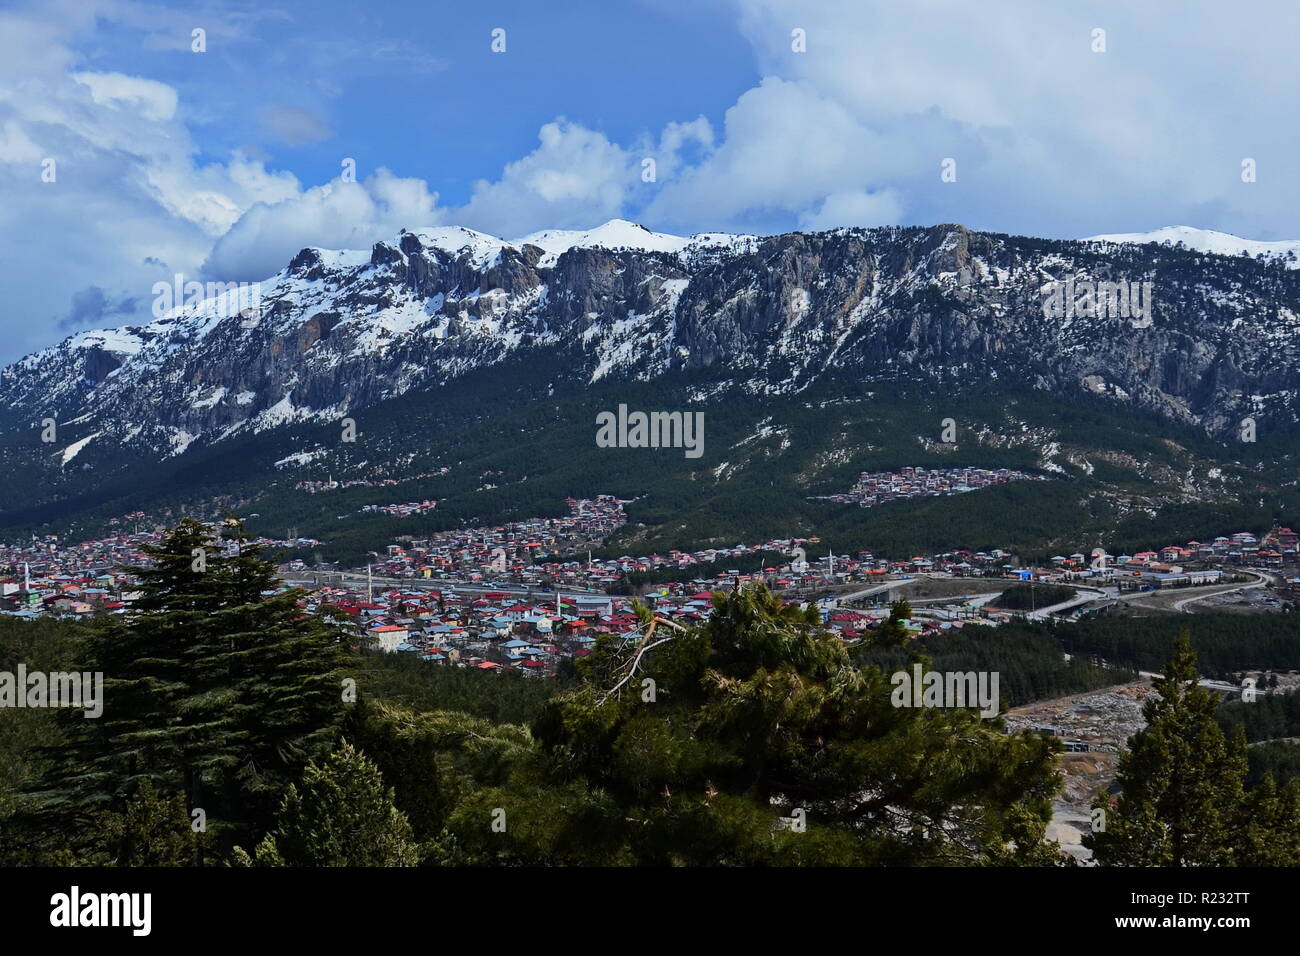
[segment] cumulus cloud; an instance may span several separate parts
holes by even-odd
[[[0,256],[6,275],[6,312],[17,319],[2,338],[9,357],[49,343],[51,331],[104,320],[124,322],[165,271],[164,260],[180,272],[195,273],[215,242],[254,201],[276,201],[300,191],[293,174],[272,171],[240,154],[203,161],[181,113],[177,89],[151,78],[85,68],[70,46],[96,26],[96,11],[87,5],[63,20],[0,10],[0,195]],[[80,289],[68,310],[68,288]],[[44,327],[32,318],[55,315]]]
[[[878,131],[863,125],[846,107],[822,95],[811,85],[770,77],[742,95],[726,113],[721,144],[697,164],[683,169],[677,178],[668,180],[646,211],[650,218],[683,225],[701,222],[744,227],[755,214],[768,215],[775,211],[792,217],[825,202],[827,195],[864,188],[897,175],[914,157],[890,142]]]
[[[444,223],[444,213],[438,209],[436,194],[430,192],[424,180],[398,177],[383,167],[359,183],[337,179],[274,203],[259,202],[250,207],[218,241],[203,266],[204,274],[223,281],[254,281],[264,279],[283,268],[295,253],[307,246],[346,249],[365,249],[380,240],[390,238],[402,228],[416,228]]]
[[[699,163],[712,153],[715,147],[715,133],[707,118],[701,116],[689,122],[671,122],[666,125],[656,144],[643,140],[640,151],[644,153],[643,160],[647,157],[655,159],[656,180],[673,180],[683,169]]]
[[[398,177],[384,167],[360,182],[333,181],[274,201],[253,203],[217,242],[202,268],[205,274],[226,281],[263,279],[281,269],[296,252],[307,246],[358,249],[392,237],[401,229],[453,223],[500,236],[516,236],[547,228],[583,228],[620,216],[640,178],[640,156],[613,143],[602,134],[561,118],[540,127],[537,149],[518,160],[507,163],[497,179],[475,181],[469,200],[461,206],[442,206],[423,179]],[[707,143],[711,137],[706,123],[675,124],[663,135],[662,150],[669,168],[685,143]]]
[[[23,126],[10,119],[0,127],[0,163],[25,164],[36,164],[42,159],[42,152],[31,139]]]
[[[156,122],[171,120],[175,114],[177,103],[177,94],[174,89],[163,83],[139,77],[130,76],[119,73],[95,73],[81,72],[72,74],[72,79],[88,88],[94,103],[117,109],[135,110],[144,119]]]
[[[846,180],[839,188],[892,189],[904,198],[909,222],[962,222],[976,228],[1059,236],[1142,229],[1193,219],[1199,225],[1268,238],[1290,237],[1298,205],[1288,183],[1296,171],[1295,129],[1274,119],[1288,113],[1292,86],[1284,78],[1300,16],[1296,4],[1250,0],[1243,6],[1204,5],[1171,19],[1164,4],[1046,4],[1029,1],[980,6],[921,0],[910,4],[833,0],[811,5],[793,0],[747,0],[733,3],[742,29],[756,52],[760,71],[809,88],[850,116],[855,126],[883,136],[905,162],[878,169],[869,156],[857,184]],[[1275,177],[1242,188],[1240,160],[1265,155]],[[957,182],[941,183],[937,165],[945,156],[957,160]],[[807,31],[807,53],[792,52],[788,33],[795,25]],[[789,120],[774,116],[774,125],[796,130]],[[1103,29],[1104,51],[1093,33]]]
[[[900,197],[888,189],[875,192],[858,191],[838,192],[827,196],[819,206],[800,215],[799,224],[801,229],[815,231],[843,227],[868,227],[897,223],[903,215],[903,205]]]
[[[478,180],[467,203],[457,211],[461,224],[493,234],[519,235],[547,228],[581,228],[619,216],[635,183],[639,181],[640,159],[607,139],[603,134],[561,119],[541,126],[538,147],[530,154],[506,165],[497,181]]]

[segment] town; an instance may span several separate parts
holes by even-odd
[[[994,627],[1020,617],[1080,616],[1128,600],[1137,601],[1164,592],[1244,581],[1235,591],[1273,580],[1284,594],[1297,591],[1297,533],[1279,526],[1259,538],[1248,531],[1134,554],[1077,553],[1055,556],[1042,567],[1025,566],[1006,550],[970,551],[960,549],[927,556],[888,558],[868,552],[813,555],[822,545],[818,537],[784,539],[728,548],[592,559],[592,550],[626,521],[623,499],[600,497],[568,500],[568,515],[444,532],[388,545],[363,569],[311,566],[296,558],[280,565],[284,586],[303,588],[303,608],[316,614],[332,607],[352,621],[359,644],[451,665],[549,675],[588,652],[602,634],[627,637],[638,630],[631,602],[636,596],[662,617],[683,624],[699,623],[710,613],[712,593],[760,581],[792,601],[816,601],[826,627],[849,644],[862,639],[890,615],[890,601],[906,597],[913,610],[903,626],[912,638],[960,629],[972,622]],[[45,616],[80,618],[126,613],[136,596],[133,578],[122,568],[147,563],[144,547],[160,540],[161,530],[125,532],[71,545],[49,538],[0,547],[0,612],[25,618]],[[1072,590],[1072,598],[1045,606],[999,607],[999,598],[1009,587],[1049,584]],[[270,549],[294,549],[318,541],[258,539]]]
[[[312,494],[356,487],[378,487],[393,486],[411,481],[442,476],[450,472],[450,466],[444,466],[433,472],[413,475],[399,480],[393,478],[371,479],[353,479],[338,481],[329,476],[325,481],[315,480],[305,480],[297,482],[294,486],[295,490],[301,490]],[[282,466],[290,463],[301,464],[311,460],[312,453],[298,453],[281,460],[277,465]]]
[[[904,467],[895,472],[863,472],[849,493],[826,496],[816,496],[816,500],[827,500],[839,503],[855,503],[863,507],[870,507],[896,500],[915,497],[955,495],[994,485],[1017,481],[1044,481],[1047,477],[1011,469],[958,468],[930,469],[919,467]]]

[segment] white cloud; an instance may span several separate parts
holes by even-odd
[[[857,183],[847,174],[838,188],[890,188],[903,197],[910,222],[958,221],[979,228],[1047,235],[1086,235],[1125,223],[1135,229],[1188,220],[1256,235],[1291,231],[1298,205],[1287,181],[1297,173],[1294,129],[1274,119],[1289,112],[1293,96],[1286,72],[1300,15],[1295,4],[1266,2],[1188,7],[1173,19],[1164,4],[1046,4],[1029,0],[990,6],[925,0],[906,3],[854,0],[746,0],[732,4],[763,72],[806,87],[847,112],[856,127],[883,136],[907,161],[877,169],[869,156]],[[1241,157],[1266,155],[1274,177],[1244,189],[1238,173]],[[936,170],[943,156],[958,160],[958,183],[941,184]],[[788,34],[794,25],[807,30],[807,53],[792,53]],[[801,128],[796,117],[773,113],[773,125],[791,132]],[[1093,52],[1095,28],[1105,29],[1105,52]]]
[[[817,208],[801,214],[799,221],[799,228],[813,231],[844,227],[868,227],[897,223],[903,215],[903,205],[900,197],[888,189],[876,192],[852,191],[835,193],[827,196]]]
[[[264,279],[285,267],[295,253],[307,246],[346,249],[366,249],[379,240],[392,238],[401,228],[415,228],[440,224],[446,220],[437,205],[437,194],[430,193],[424,180],[397,177],[383,167],[361,182],[336,180],[273,203],[258,202],[245,211],[235,224],[219,239],[203,267],[204,273],[225,281],[251,281]]]
[[[714,227],[743,225],[751,215],[776,211],[793,217],[823,203],[829,194],[863,189],[875,182],[897,175],[910,159],[907,150],[901,150],[861,122],[844,106],[823,96],[810,85],[769,77],[742,95],[726,113],[721,144],[696,165],[682,170],[677,178],[668,180],[648,208],[648,218],[673,224],[708,223]]]
[[[610,141],[602,134],[562,119],[541,126],[538,148],[526,156],[506,165],[498,181],[476,181],[469,202],[456,211],[458,223],[492,234],[517,235],[548,228],[578,228],[600,223],[621,214],[633,186],[639,182],[640,159]]]
[[[72,79],[88,88],[95,103],[116,108],[128,108],[136,110],[145,120],[161,122],[174,118],[177,104],[177,95],[175,90],[165,84],[144,78],[128,76],[120,73],[94,73],[82,72],[72,74]]]
[[[523,158],[506,164],[498,180],[477,180],[467,203],[458,207],[439,206],[438,197],[422,179],[398,177],[385,168],[361,182],[332,181],[274,201],[258,201],[248,208],[218,241],[204,265],[205,273],[226,280],[258,280],[283,268],[295,253],[306,246],[363,249],[400,231],[452,222],[495,235],[518,235],[546,228],[585,228],[618,216],[627,205],[632,189],[639,183],[640,159],[597,132],[561,119],[541,126],[538,147]],[[708,142],[708,125],[676,123],[664,136],[669,164],[686,141]]]
[[[690,122],[670,122],[665,126],[657,145],[643,144],[643,155],[655,158],[657,179],[670,180],[679,174],[681,169],[691,164],[688,154],[692,152],[698,154],[697,163],[715,149],[715,133],[706,117],[701,116]]]
[[[4,123],[0,137],[0,163],[29,164],[38,162],[42,157],[41,151],[29,137],[25,129],[17,122],[11,120]]]
[[[236,153],[224,161],[197,162],[198,149],[182,116],[176,89],[153,79],[116,72],[82,69],[72,46],[95,29],[97,11],[87,5],[62,20],[41,20],[21,12],[0,12],[0,195],[0,256],[6,275],[6,313],[17,319],[2,338],[8,356],[47,344],[60,326],[88,321],[95,312],[87,290],[114,306],[100,311],[120,322],[145,321],[148,314],[130,315],[130,304],[148,302],[151,286],[170,269],[195,274],[214,243],[254,201],[278,201],[301,190],[291,173],[268,171],[263,164]],[[55,180],[42,181],[44,160],[54,160]]]

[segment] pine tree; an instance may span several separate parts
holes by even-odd
[[[89,814],[121,809],[146,779],[164,794],[182,793],[189,807],[204,810],[217,833],[228,827],[263,830],[269,826],[281,793],[311,757],[332,743],[343,715],[342,684],[345,650],[332,623],[307,613],[299,606],[300,591],[279,589],[274,567],[233,518],[221,526],[221,536],[192,519],[184,519],[155,547],[145,548],[152,564],[131,570],[140,580],[140,594],[128,617],[100,624],[87,642],[85,669],[104,672],[104,713],[98,720],[62,713],[65,742],[50,751],[51,764],[33,797],[38,812],[31,824],[48,830],[66,830],[80,820],[82,833]]]
[[[145,779],[121,811],[103,811],[92,822],[94,848],[85,862],[97,865],[128,866],[201,866],[213,843],[205,827],[200,826],[187,806],[184,795],[176,793],[168,797],[158,792],[150,780]]]
[[[225,537],[235,552],[217,562],[216,572],[227,601],[212,615],[212,625],[223,645],[207,668],[229,692],[222,697],[229,723],[242,742],[232,770],[251,817],[267,822],[284,786],[298,774],[311,756],[320,753],[334,741],[343,712],[343,682],[346,657],[339,630],[328,618],[309,614],[300,607],[301,591],[280,589],[274,565],[239,525],[233,525]]]
[[[984,721],[968,709],[894,707],[889,676],[875,667],[853,667],[840,640],[822,630],[817,610],[794,607],[760,586],[714,597],[715,610],[702,628],[682,628],[640,609],[644,635],[637,642],[599,645],[585,673],[598,680],[549,701],[532,730],[542,747],[538,760],[520,762],[506,783],[470,793],[454,811],[448,825],[464,854],[481,861],[533,863],[625,863],[707,865],[800,865],[1053,863],[1060,857],[1044,839],[1051,798],[1059,786],[1053,743],[1031,734],[1006,734],[1000,720]],[[494,831],[488,823],[499,810],[503,825]]]
[[[901,647],[908,643],[908,634],[903,622],[911,620],[912,612],[910,604],[904,599],[899,599],[891,604],[889,617],[883,622],[867,637],[866,645],[876,647]]]
[[[1270,777],[1248,797],[1245,788],[1248,767],[1244,732],[1239,725],[1229,738],[1214,719],[1219,703],[1215,694],[1199,686],[1196,659],[1187,630],[1179,635],[1164,676],[1152,681],[1156,693],[1144,705],[1145,729],[1134,735],[1119,761],[1117,781],[1122,791],[1116,801],[1103,794],[1095,804],[1103,813],[1104,826],[1083,839],[1099,864],[1139,866],[1254,865],[1284,861],[1299,862],[1295,832],[1300,823],[1300,785],[1290,785],[1278,794]]]
[[[304,866],[413,866],[419,858],[407,817],[393,805],[393,788],[387,787],[376,765],[345,740],[319,764],[310,761],[299,784],[290,785],[280,807],[276,829],[261,842],[251,856],[240,849],[235,856],[241,864]]]
[[[376,707],[363,698],[352,708],[347,721],[346,733],[379,768],[386,781],[393,785],[395,804],[407,817],[417,838],[423,841],[434,837],[441,830],[450,800],[440,783],[444,772],[439,766],[439,757],[445,745],[440,735],[432,731],[427,718],[422,719],[408,712],[383,705]]]
[[[182,790],[196,806],[203,797],[200,780],[206,775],[210,778],[232,762],[237,742],[229,718],[230,691],[212,662],[220,650],[212,623],[213,616],[228,599],[222,592],[222,578],[214,571],[214,537],[205,526],[187,517],[156,546],[142,548],[153,564],[127,569],[139,578],[141,588],[130,619],[115,618],[98,622],[87,643],[84,669],[104,674],[104,713],[92,721],[70,712],[60,714],[67,740],[52,755],[53,765],[38,799],[47,810],[83,814],[121,805],[145,779],[166,791]]]

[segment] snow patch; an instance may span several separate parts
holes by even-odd
[[[62,450],[61,466],[65,466],[76,457],[79,452],[92,440],[102,434],[102,432],[96,432],[68,446]]]
[[[1148,243],[1170,245],[1182,242],[1186,248],[1201,252],[1230,256],[1244,256],[1254,257],[1262,253],[1266,257],[1285,257],[1290,253],[1300,254],[1300,240],[1263,241],[1246,239],[1225,233],[1186,226],[1169,226],[1146,233],[1113,234],[1088,237],[1085,241],[1093,241],[1134,244],[1144,244]],[[1289,263],[1291,268],[1300,267],[1300,260]]]

